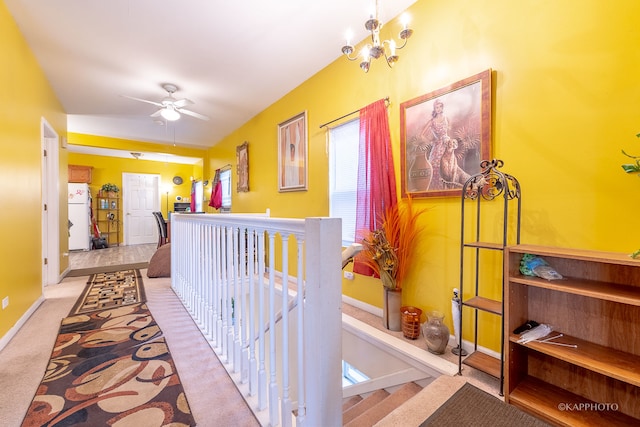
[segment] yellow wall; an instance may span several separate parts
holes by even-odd
[[[202,160],[193,165],[188,165],[168,162],[144,160],[144,157],[137,159],[128,159],[75,153],[69,152],[69,164],[92,166],[92,182],[90,186],[94,199],[103,184],[114,183],[122,190],[122,173],[132,173],[157,174],[161,175],[160,193],[161,209],[166,219],[167,215],[167,188],[168,190],[169,210],[173,212],[173,204],[178,196],[185,198],[190,197],[191,188],[190,177],[196,180],[209,179],[203,170],[204,160],[207,155],[206,150],[202,150],[180,147],[170,147],[148,143],[89,135],[69,133],[69,143],[77,145],[157,152],[169,152],[168,154],[201,158]],[[182,185],[176,185],[172,182],[173,176],[180,176],[183,180]],[[210,195],[211,184],[204,189],[207,199]]]
[[[0,54],[1,58],[0,79],[4,87],[0,91],[0,191],[2,195],[2,207],[0,211],[0,234],[2,241],[0,248],[0,300],[9,297],[9,306],[0,312],[0,337],[4,336],[42,294],[42,261],[41,220],[42,205],[41,184],[41,119],[45,118],[58,134],[61,139],[66,136],[66,117],[59,102],[31,51],[5,6],[0,3]],[[66,180],[66,162],[60,178]],[[60,229],[60,238],[66,235],[66,230]]]
[[[397,177],[400,169],[400,104],[489,68],[493,69],[493,157],[505,160],[504,170],[520,179],[523,196],[522,242],[592,249],[631,252],[640,246],[640,232],[635,223],[640,204],[637,178],[625,174],[619,165],[628,161],[620,153],[621,148],[640,154],[640,146],[634,135],[640,131],[638,116],[640,54],[638,49],[640,4],[633,0],[604,3],[598,0],[472,2],[467,0],[451,0],[445,3],[420,0],[409,11],[415,32],[392,71],[381,61],[373,62],[370,73],[364,74],[355,62],[340,58],[210,149],[212,164],[235,163],[235,146],[249,140],[250,193],[233,194],[234,212],[259,212],[271,207],[272,215],[301,217],[328,214],[328,192],[325,132],[319,125],[384,97],[392,99],[389,114]],[[426,310],[437,309],[447,313],[446,323],[452,328],[450,310],[451,289],[459,285],[460,201],[457,197],[418,199],[416,206],[432,208],[422,219],[427,229],[418,246],[419,256],[403,295],[403,302]],[[276,177],[277,153],[277,124],[304,110],[308,111],[309,159],[309,188],[307,192],[278,193]],[[381,294],[379,282],[356,275],[356,281],[343,283],[343,293],[381,307]],[[499,323],[495,317],[489,319],[480,344],[499,350]],[[390,21],[384,29],[396,34],[400,24]],[[499,280],[488,293],[499,295]]]
[[[392,71],[378,60],[365,75],[356,64],[341,57],[212,147],[202,167],[205,180],[216,169],[232,163],[235,189],[236,146],[249,141],[249,193],[233,193],[233,212],[261,212],[270,207],[273,216],[303,217],[328,214],[326,135],[319,125],[388,95],[392,102],[389,113],[397,176],[400,168],[400,103],[488,69],[493,68],[493,156],[505,161],[505,170],[521,180],[523,195],[522,242],[602,250],[630,252],[640,246],[640,232],[634,223],[639,207],[637,178],[625,174],[619,165],[628,161],[619,150],[640,153],[637,101],[640,97],[638,80],[640,27],[636,25],[640,4],[634,0],[603,2],[599,0],[541,0],[477,2],[466,0],[451,0],[445,3],[420,0],[409,9],[415,33]],[[0,190],[21,210],[2,209],[2,237],[13,245],[3,245],[0,292],[11,294],[12,306],[1,312],[0,337],[40,294],[40,230],[39,119],[43,114],[62,137],[67,132],[61,108],[5,7],[0,5],[0,46],[5,66],[0,69],[6,89],[0,92],[0,136],[2,147]],[[423,219],[427,231],[418,245],[419,256],[403,294],[403,302],[428,310],[437,308],[449,314],[451,289],[459,284],[460,204],[458,198],[433,198],[416,200],[417,207],[431,207]],[[309,156],[309,190],[304,192],[278,193],[276,176],[277,154],[277,124],[305,110],[308,114]],[[343,285],[344,294],[381,306],[380,284],[375,280],[360,277]],[[481,345],[499,349],[497,320],[489,319],[490,339],[481,339]],[[140,150],[138,143],[119,141],[120,148]],[[384,29],[395,35],[400,24],[392,20]],[[61,161],[66,167],[66,152],[61,150]],[[61,170],[61,182],[66,182],[66,170]]]

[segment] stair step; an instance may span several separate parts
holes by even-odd
[[[372,426],[398,407],[402,405],[408,400],[422,390],[422,387],[413,382],[411,382],[404,385],[394,392],[390,394],[377,404],[355,418],[347,422],[343,419],[343,425],[346,427]]]
[[[356,404],[363,400],[362,396],[357,395],[347,398],[343,399],[343,403],[342,410],[343,413]]]
[[[467,381],[464,376],[452,376],[442,375],[427,385],[417,394],[374,425],[378,427],[418,426],[431,415]]]
[[[343,413],[343,425],[345,425],[351,421],[375,406],[386,398],[390,393],[384,390],[377,390],[368,396],[358,403],[357,403]]]

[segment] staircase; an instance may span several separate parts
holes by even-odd
[[[387,415],[410,399],[415,395],[422,390],[422,387],[414,382],[410,382],[401,386],[392,392],[382,389],[371,393],[364,397],[358,395],[343,399],[343,425],[351,427],[371,427]]]

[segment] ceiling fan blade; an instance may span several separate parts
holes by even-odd
[[[119,95],[121,96],[130,99],[138,101],[147,103],[161,107],[164,106],[160,103],[143,99],[129,96],[127,95]]]
[[[188,99],[184,98],[184,99],[177,100],[173,102],[173,105],[177,108],[181,108],[187,105],[191,105],[195,103],[194,102]]]
[[[204,115],[188,110],[180,108],[177,108],[176,110],[181,113],[203,120],[208,121],[210,120],[210,118]]]
[[[149,116],[152,117],[159,117],[161,115],[162,109],[160,109],[158,110]]]

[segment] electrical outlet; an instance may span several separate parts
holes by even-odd
[[[8,296],[6,297],[2,300],[2,309],[5,309],[9,304],[9,298]]]
[[[354,273],[347,271],[345,271],[344,274],[344,278],[348,280],[354,280]]]

